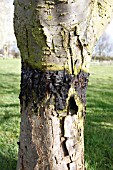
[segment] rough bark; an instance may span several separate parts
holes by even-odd
[[[18,46],[21,52],[22,59],[21,90],[20,96],[21,110],[21,126],[19,144],[19,153],[17,170],[84,170],[84,123],[86,107],[86,91],[88,82],[90,55],[95,42],[100,34],[99,30],[101,25],[101,31],[103,30],[110,20],[112,11],[111,6],[112,1],[98,0],[99,1],[83,0],[79,1],[79,0],[34,0],[15,0],[15,19],[14,17],[15,33],[17,38]]]

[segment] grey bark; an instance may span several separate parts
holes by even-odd
[[[86,108],[86,91],[88,82],[89,70],[89,64],[91,57],[92,49],[101,32],[109,22],[112,14],[107,11],[112,12],[111,5],[112,1],[102,1],[78,0],[39,0],[32,1],[34,0],[15,0],[15,16],[14,20],[15,32],[17,38],[18,46],[21,52],[22,60],[21,91],[20,95],[21,111],[21,124],[19,144],[19,153],[17,170],[84,170],[84,123]],[[101,27],[101,31],[99,31],[100,25]]]

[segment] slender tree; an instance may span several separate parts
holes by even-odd
[[[15,34],[17,38],[18,46],[21,52],[22,60],[21,85],[20,99],[21,109],[21,118],[19,146],[19,150],[17,170],[84,170],[84,122],[86,111],[86,90],[88,82],[89,70],[89,64],[93,47],[96,41],[105,27],[110,22],[113,0],[36,0],[15,0],[14,4],[15,6],[15,16],[14,18]]]

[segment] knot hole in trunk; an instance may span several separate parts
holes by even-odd
[[[78,111],[78,107],[74,98],[74,96],[71,96],[68,102],[68,109],[67,109],[69,114],[74,115],[75,113],[76,115]]]

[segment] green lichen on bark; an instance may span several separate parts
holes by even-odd
[[[76,1],[66,1],[62,0],[58,1],[41,1],[33,3],[29,1],[29,3],[19,2],[16,0],[15,2],[17,10],[14,12],[16,17],[16,11],[21,11],[20,17],[15,19],[18,21],[17,27],[19,26],[23,31],[21,38],[18,31],[16,34],[18,40],[19,38],[18,44],[21,52],[22,58],[32,66],[36,68],[41,68],[51,70],[61,70],[66,69],[69,73],[77,75],[81,69],[89,73],[89,63],[91,59],[92,48],[93,48],[95,42],[98,38],[100,34],[97,30],[103,29],[108,22],[109,22],[112,15],[112,1],[98,1],[100,0],[94,1],[82,1],[81,5],[78,0]],[[23,44],[24,39],[26,39],[27,44]],[[25,4],[25,9],[21,6]],[[65,8],[60,8],[62,4]],[[74,36],[75,28],[77,32]],[[73,10],[76,8],[75,15]],[[15,25],[15,33],[17,29]],[[75,61],[78,64],[74,64]],[[81,14],[84,13],[84,16]],[[68,11],[72,10],[72,12]],[[21,44],[19,42],[20,40]]]

